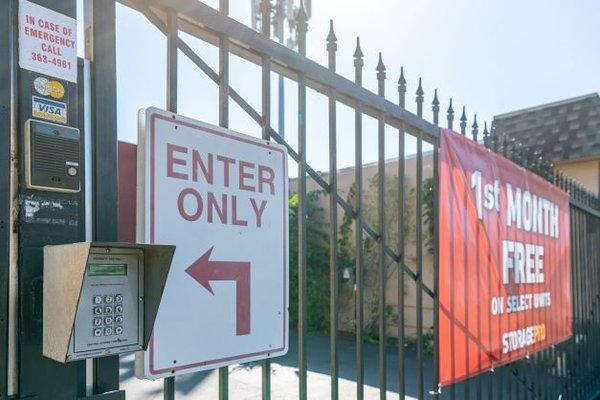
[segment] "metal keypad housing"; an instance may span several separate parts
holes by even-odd
[[[88,358],[100,355],[142,350],[143,331],[143,252],[135,249],[99,248],[90,251],[80,296],[68,353],[69,360]]]

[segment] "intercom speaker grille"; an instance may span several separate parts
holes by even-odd
[[[29,188],[49,191],[78,192],[80,188],[80,134],[78,129],[66,126],[53,124],[34,120],[27,120],[27,184]]]
[[[50,137],[42,134],[35,137],[34,155],[33,159],[34,163],[33,167],[34,171],[49,173],[64,173],[65,164],[65,160],[69,160],[78,163],[79,161],[79,142],[71,139],[64,139],[60,137]]]

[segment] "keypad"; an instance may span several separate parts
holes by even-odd
[[[120,294],[113,295],[103,294],[97,294],[92,297],[93,308],[92,331],[94,337],[111,336],[115,336],[122,335],[124,331],[122,324],[124,320],[122,315],[123,311],[123,296]]]

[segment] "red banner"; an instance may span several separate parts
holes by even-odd
[[[440,384],[448,385],[525,356],[567,339],[572,335],[572,310],[570,253],[569,201],[566,193],[543,179],[467,138],[448,130],[442,130],[439,168],[440,182],[440,230],[439,267],[440,281],[439,296]]]

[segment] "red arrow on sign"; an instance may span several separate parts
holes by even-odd
[[[250,262],[222,261],[211,261],[209,260],[213,246],[184,271],[210,292],[215,295],[209,281],[220,280],[234,280],[236,283],[236,335],[246,335],[250,333]]]

